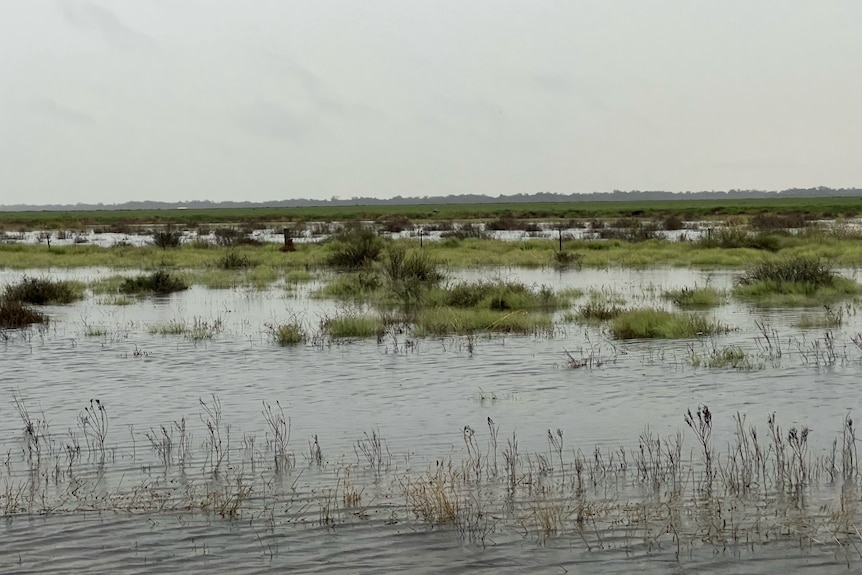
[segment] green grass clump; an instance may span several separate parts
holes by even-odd
[[[287,324],[281,324],[273,327],[272,332],[272,336],[276,343],[283,347],[297,345],[303,342],[306,336],[301,325],[294,323]]]
[[[652,308],[644,308],[625,311],[612,320],[611,327],[611,333],[615,339],[635,339],[648,338],[669,339],[692,338],[728,331],[727,327],[717,322],[695,313],[673,312]]]
[[[253,265],[252,260],[246,255],[229,248],[219,259],[217,264],[219,268],[227,270],[247,268]]]
[[[322,322],[323,331],[332,339],[379,337],[385,331],[385,323],[381,317],[354,315],[343,315],[332,318],[328,318]]]
[[[31,308],[20,301],[6,298],[0,298],[0,328],[9,329],[15,329],[38,323],[47,323],[48,317],[44,314]]]
[[[744,370],[751,370],[761,366],[754,362],[751,355],[738,346],[728,346],[723,348],[714,348],[705,354],[700,354],[696,352],[692,351],[689,359],[694,367],[703,367],[724,369],[728,368]]]
[[[78,282],[30,277],[25,276],[20,282],[6,286],[3,292],[3,299],[36,305],[67,304],[82,299],[84,292],[84,285]]]
[[[753,301],[760,305],[783,306],[814,306],[835,301],[862,293],[862,286],[856,282],[838,275],[827,262],[817,257],[805,256],[799,256],[776,261],[763,261],[736,279],[735,295],[741,299]]]
[[[347,230],[336,236],[330,244],[330,252],[327,258],[327,264],[336,268],[353,270],[365,267],[378,260],[383,248],[383,242],[373,230],[364,228],[356,228]]]
[[[577,321],[585,323],[603,322],[611,320],[623,313],[624,308],[609,301],[604,301],[592,299],[579,307],[574,317]]]
[[[684,309],[699,308],[709,308],[719,306],[723,301],[723,293],[718,290],[709,287],[703,288],[691,288],[685,287],[680,289],[664,291],[662,297],[672,302],[679,307]]]
[[[126,294],[145,294],[164,295],[188,289],[189,286],[181,279],[164,270],[159,270],[150,274],[125,279],[119,287],[120,292]]]
[[[501,311],[518,310],[552,310],[567,306],[573,298],[581,293],[575,290],[557,292],[545,285],[535,289],[518,282],[481,282],[461,282],[429,292],[427,303],[433,307],[451,307],[463,309],[480,309]]]
[[[309,272],[305,270],[289,270],[285,276],[285,281],[288,283],[299,283],[308,282],[314,279],[314,276]]]
[[[476,333],[494,333],[529,334],[546,333],[553,328],[551,315],[543,314],[532,314],[522,310],[506,312],[484,309],[435,308],[423,310],[417,315],[414,327],[414,334],[418,337],[438,335],[464,335]]]
[[[179,320],[170,320],[166,322],[159,322],[151,324],[147,326],[148,334],[166,336],[173,335],[184,335],[189,329],[185,321]]]

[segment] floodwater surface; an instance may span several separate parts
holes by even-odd
[[[148,573],[230,571],[240,574],[276,571],[375,573],[572,573],[845,571],[860,566],[862,535],[854,534],[859,488],[853,451],[844,451],[847,419],[862,400],[859,378],[862,353],[852,340],[862,330],[853,305],[846,306],[843,324],[830,330],[794,328],[803,310],[757,308],[731,302],[705,313],[735,328],[720,336],[690,340],[611,340],[606,328],[566,322],[560,312],[552,332],[527,336],[413,337],[393,330],[379,340],[315,341],[287,348],[274,344],[268,326],[297,319],[312,328],[324,317],[348,312],[342,304],[310,298],[314,283],[265,289],[210,290],[198,287],[166,298],[143,298],[128,306],[107,305],[94,295],[75,305],[47,307],[48,327],[4,332],[0,352],[0,382],[6,398],[0,405],[0,507],[6,518],[0,539],[0,572]],[[671,306],[659,297],[665,289],[695,286],[731,287],[733,273],[675,269],[553,271],[549,270],[459,271],[454,279],[473,279],[494,273],[530,284],[618,293],[631,305]],[[807,442],[799,460],[805,478],[781,477],[792,489],[775,488],[769,468],[749,488],[730,487],[738,414],[757,427],[765,446],[772,414],[784,434],[805,430]],[[704,404],[712,417],[711,443],[719,454],[714,489],[703,487],[704,462],[696,434],[683,419],[690,410],[696,421]],[[739,346],[756,361],[747,369],[696,367],[691,358],[730,345]],[[169,323],[202,327],[198,335],[157,333]],[[91,281],[108,273],[94,268],[56,275]],[[646,437],[659,439],[659,455],[642,460]],[[666,463],[677,431],[682,433],[679,463]],[[838,455],[830,460],[848,473],[831,475],[828,463],[836,437]],[[0,285],[19,280],[22,272],[0,272]],[[574,370],[568,356],[595,360]],[[638,464],[648,460],[661,477]]]

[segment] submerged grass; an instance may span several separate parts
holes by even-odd
[[[718,322],[696,313],[688,312],[673,312],[652,308],[645,308],[625,311],[616,317],[611,324],[611,333],[615,339],[639,339],[646,338],[671,339],[694,338],[729,331],[728,327]]]
[[[523,310],[507,312],[487,309],[459,309],[448,307],[426,309],[418,313],[415,320],[414,333],[417,337],[448,335],[465,335],[479,333],[529,334],[546,333],[553,329],[552,317],[547,314],[529,313]]]
[[[722,304],[724,300],[724,292],[711,287],[697,288],[684,287],[679,289],[665,291],[662,295],[663,298],[669,300],[679,307],[684,309],[699,308],[707,308],[716,307]]]

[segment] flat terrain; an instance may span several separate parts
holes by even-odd
[[[542,219],[599,218],[634,216],[656,218],[674,215],[688,219],[700,219],[733,215],[778,214],[801,214],[815,218],[834,218],[862,215],[862,198],[838,197],[818,198],[732,199],[725,200],[615,201],[595,202],[444,204],[351,206],[328,206],[285,208],[270,207],[157,210],[43,211],[0,212],[0,226],[12,229],[74,229],[99,225],[173,224],[184,226],[225,223],[254,223],[259,224],[301,221],[335,221],[351,219],[373,220],[399,216],[421,221],[487,219],[506,215],[518,218]]]

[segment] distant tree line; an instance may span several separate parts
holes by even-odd
[[[366,197],[354,197],[349,199],[331,198],[327,200],[305,199],[292,199],[257,202],[237,202],[233,201],[217,202],[202,200],[182,202],[131,201],[117,204],[72,204],[36,205],[20,204],[0,206],[3,211],[31,211],[35,210],[56,211],[81,211],[126,209],[130,210],[155,209],[183,209],[274,207],[293,207],[371,205],[416,205],[506,203],[633,201],[696,199],[782,198],[828,197],[862,197],[862,188],[841,188],[815,187],[811,188],[793,188],[780,191],[744,190],[681,192],[655,191],[643,191],[639,190],[565,194],[550,192],[494,196],[473,194],[439,196],[407,197],[397,196],[386,199]]]

